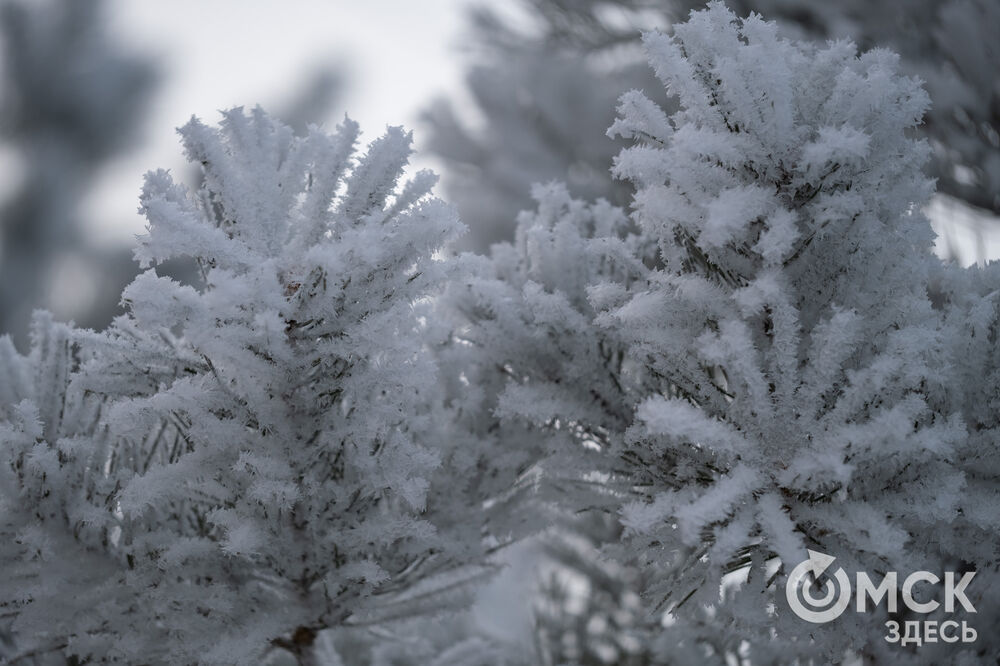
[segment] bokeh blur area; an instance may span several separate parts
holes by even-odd
[[[459,248],[487,252],[490,244],[510,237],[518,211],[531,207],[531,183],[563,180],[574,196],[626,204],[630,186],[611,177],[608,169],[621,144],[606,137],[618,95],[637,87],[666,104],[668,100],[644,61],[638,38],[641,30],[663,29],[701,3],[689,1],[522,0],[500,6],[468,0],[346,2],[342,0],[131,2],[127,0],[4,0],[0,5],[0,144],[0,328],[24,349],[31,310],[44,307],[81,325],[101,329],[119,309],[119,291],[138,271],[129,247],[144,225],[135,208],[143,172],[166,166],[195,186],[199,175],[186,166],[173,130],[193,114],[215,123],[220,109],[260,103],[301,133],[311,122],[333,127],[346,112],[361,123],[365,143],[391,124],[402,124],[416,133],[413,168],[430,167],[442,174],[438,193],[456,206],[470,230]],[[967,265],[1000,256],[1000,58],[995,36],[1000,30],[1000,3],[984,0],[913,0],[902,13],[894,0],[734,0],[728,4],[740,15],[757,10],[799,39],[853,38],[861,47],[885,46],[900,52],[906,71],[924,80],[933,102],[923,130],[934,154],[928,172],[937,179],[939,193],[927,210],[937,232],[940,257]],[[159,269],[169,274],[188,270],[179,263]]]

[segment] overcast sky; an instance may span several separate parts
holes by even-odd
[[[130,243],[132,235],[142,232],[144,222],[135,212],[143,172],[159,166],[178,170],[184,163],[174,129],[194,114],[213,124],[219,117],[216,111],[236,105],[276,107],[294,95],[311,73],[324,64],[340,64],[349,77],[336,116],[346,111],[361,124],[366,142],[382,131],[387,124],[402,124],[414,130],[419,145],[421,128],[417,121],[420,110],[435,94],[460,92],[461,64],[455,54],[465,22],[466,0],[281,0],[172,0],[163,3],[146,0],[112,0],[108,6],[112,32],[132,49],[158,59],[163,76],[142,133],[143,143],[106,171],[87,204],[88,221],[94,233],[104,239]]]

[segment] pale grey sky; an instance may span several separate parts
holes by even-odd
[[[87,205],[88,225],[99,238],[130,244],[132,235],[143,231],[143,221],[135,212],[143,172],[160,166],[178,171],[184,163],[174,129],[194,114],[211,123],[218,119],[218,110],[237,105],[277,105],[292,95],[309,74],[323,63],[341,63],[349,76],[341,108],[361,124],[366,142],[381,132],[387,124],[402,124],[415,131],[418,145],[420,140],[419,111],[436,93],[460,93],[461,65],[454,52],[465,24],[465,9],[470,0],[242,0],[111,0],[108,8],[114,34],[132,48],[159,59],[163,76],[143,131],[143,144],[104,172]]]

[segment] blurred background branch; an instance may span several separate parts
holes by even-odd
[[[95,174],[109,161],[131,146],[157,78],[157,69],[147,57],[126,53],[106,31],[105,3],[97,1],[54,0],[42,2],[6,2],[0,10],[3,62],[2,99],[0,106],[0,134],[5,142],[7,158],[20,172],[0,211],[0,331],[12,333],[19,344],[24,342],[32,309],[57,306],[52,297],[95,300],[90,307],[81,309],[81,324],[91,325],[108,319],[108,306],[96,294],[116,294],[132,275],[128,267],[89,243],[80,230],[80,205]],[[80,273],[99,277],[88,289]],[[7,164],[8,178],[15,168]],[[66,307],[54,307],[65,315]]]

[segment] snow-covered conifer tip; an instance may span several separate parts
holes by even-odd
[[[348,117],[330,135],[314,125],[305,137],[296,137],[291,128],[272,118],[257,106],[248,114],[240,107],[224,112],[219,128],[208,127],[195,117],[179,130],[188,159],[202,167],[204,180],[196,193],[177,183],[163,169],[147,173],[139,210],[148,218],[148,234],[142,236],[135,257],[145,266],[178,256],[196,257],[204,270],[215,267],[239,271],[268,260],[288,262],[314,246],[338,240],[356,227],[374,224],[388,234],[405,222],[441,220],[420,245],[421,249],[438,248],[460,232],[457,216],[440,200],[427,198],[437,179],[433,173],[421,170],[401,188],[396,188],[412,151],[412,133],[390,126],[385,134],[371,143],[364,155],[354,158],[360,127]]]
[[[650,31],[643,39],[652,68],[680,108],[670,116],[637,90],[621,97],[618,119],[607,133],[637,139],[637,145],[623,151],[615,161],[614,172],[639,186],[634,204],[649,232],[671,241],[663,246],[669,264],[674,257],[674,237],[695,240],[707,261],[729,269],[725,278],[739,283],[756,267],[794,262],[818,236],[848,234],[884,225],[921,249],[929,248],[933,238],[921,217],[903,215],[930,195],[933,185],[919,171],[929,154],[927,143],[909,138],[906,130],[919,124],[930,100],[918,80],[897,74],[898,55],[878,48],[858,55],[854,43],[835,41],[820,47],[781,38],[777,26],[754,14],[740,20],[720,2],[711,2],[706,10],[692,13],[688,21],[674,26],[672,36]],[[877,207],[865,207],[865,199],[881,201]]]

